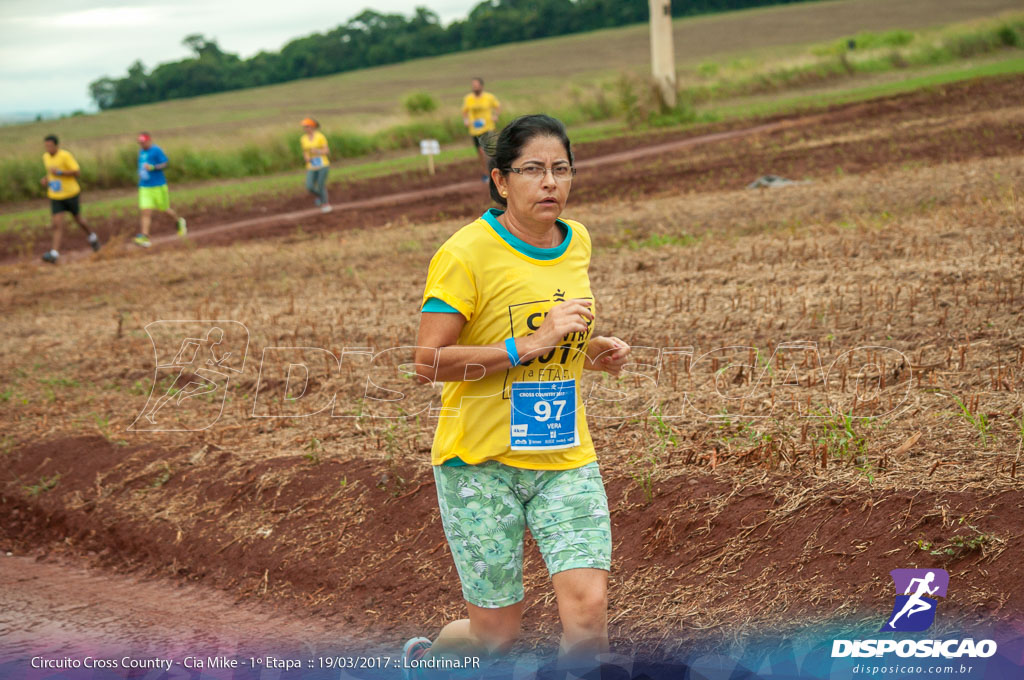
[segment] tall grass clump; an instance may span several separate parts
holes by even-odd
[[[82,170],[82,176],[84,187],[111,188],[134,185],[137,181],[137,168],[138,148],[134,146],[123,146],[107,152],[102,152],[91,159],[79,159]]]
[[[375,134],[372,140],[376,149],[381,151],[415,147],[422,139],[435,139],[442,143],[448,143],[457,138],[465,135],[465,130],[460,120],[450,119],[414,122],[388,128]]]
[[[677,91],[676,104],[670,107],[664,99],[661,90],[656,83],[648,78],[624,72],[614,83],[615,113],[622,116],[631,125],[665,126],[691,123],[698,120],[692,93],[686,90]]]
[[[405,97],[403,101],[403,106],[407,113],[411,115],[419,115],[433,112],[438,108],[438,104],[435,98],[429,92],[415,92]]]
[[[811,53],[817,56],[832,56],[842,54],[852,49],[857,50],[871,50],[883,48],[895,48],[904,47],[915,41],[916,37],[914,33],[902,29],[882,32],[861,32],[849,38],[845,38],[825,45],[812,48]]]
[[[621,107],[617,107],[615,103],[608,93],[609,83],[600,83],[584,89],[579,87],[572,87],[568,95],[572,104],[565,112],[560,112],[560,118],[567,126],[586,122],[596,122],[610,119],[621,113]]]
[[[684,90],[694,102],[704,103],[723,98],[761,94],[831,82],[857,74],[882,72],[914,66],[939,65],[994,52],[1001,49],[1018,49],[1024,46],[1024,19],[1016,19],[986,26],[962,29],[928,38],[905,31],[892,31],[881,33],[861,33],[854,37],[854,50],[843,40],[812,48],[811,52],[816,58],[808,63],[778,66],[752,73],[739,71],[710,82],[692,86]]]
[[[1024,47],[1024,26],[1024,22],[1018,22],[1017,27],[1010,23],[1001,25],[995,32],[999,40],[1004,46],[1018,48]]]
[[[370,136],[357,132],[347,130],[340,132],[333,132],[326,135],[332,156],[343,158],[352,158],[369,154],[377,150],[376,144]],[[301,157],[301,148],[297,137],[293,141],[293,156]]]
[[[38,182],[44,173],[43,166],[40,160],[23,157],[0,160],[0,202],[16,201],[45,195],[45,191]]]
[[[1024,18],[1007,21],[981,29],[944,34],[941,38],[918,49],[906,52],[904,56],[911,65],[936,65],[973,57],[1003,49],[1019,49],[1024,47]]]

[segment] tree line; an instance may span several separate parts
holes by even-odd
[[[409,18],[401,14],[385,14],[368,9],[331,30],[292,40],[277,52],[262,51],[246,60],[223,50],[215,41],[198,34],[187,36],[182,43],[192,51],[192,57],[161,64],[150,71],[137,59],[122,78],[103,77],[89,84],[90,96],[101,110],[284,82],[405,61],[410,59],[641,22],[648,20],[648,0],[483,0],[465,18],[443,26],[435,12],[419,6]],[[795,2],[807,0],[677,0],[672,6],[673,17]]]

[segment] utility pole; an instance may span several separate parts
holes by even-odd
[[[676,104],[676,77],[671,14],[671,0],[649,0],[650,18],[650,34],[652,75],[661,95],[663,103],[669,108],[674,108]]]

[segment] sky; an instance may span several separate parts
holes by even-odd
[[[438,14],[443,24],[464,16],[481,0],[303,0],[295,5],[275,0],[0,0],[0,115],[45,113],[49,114],[94,109],[88,94],[89,83],[103,76],[122,77],[135,59],[141,59],[148,70],[165,61],[179,60],[191,54],[180,42],[186,35],[200,33],[216,40],[221,49],[247,57],[261,50],[276,51],[291,39],[336,27],[371,5],[376,11],[412,14],[416,6],[425,6]]]

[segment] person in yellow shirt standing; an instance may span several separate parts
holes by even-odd
[[[315,204],[320,207],[322,212],[326,213],[332,210],[328,200],[326,185],[327,177],[330,164],[328,143],[326,137],[319,129],[319,124],[315,119],[306,118],[301,122],[304,132],[300,139],[306,170],[306,189],[315,196]]]
[[[483,90],[484,80],[478,77],[473,79],[471,85],[473,91],[465,96],[462,107],[463,120],[468,129],[481,164],[483,182],[489,182],[488,165],[488,157],[485,149],[481,147],[481,140],[486,133],[494,131],[500,115],[500,103],[494,95]]]
[[[46,187],[51,206],[52,235],[51,248],[41,258],[46,262],[57,264],[64,225],[64,212],[70,213],[73,220],[88,234],[88,242],[95,252],[101,248],[96,233],[92,231],[80,213],[80,196],[81,190],[78,180],[80,173],[80,167],[72,155],[67,151],[59,148],[59,141],[57,135],[49,135],[44,138],[44,146],[46,151],[42,156],[47,175],[40,180],[41,185]]]

